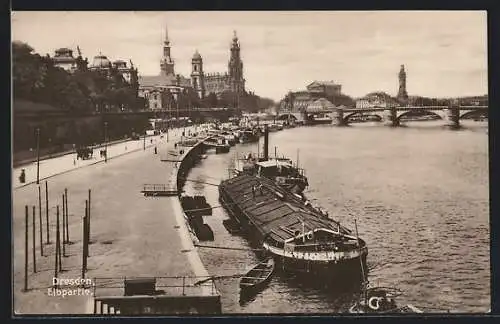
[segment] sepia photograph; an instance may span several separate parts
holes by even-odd
[[[486,314],[491,312],[490,227],[488,131],[488,32],[486,11],[11,11],[12,226],[11,259],[13,316],[140,316],[297,314],[343,316],[426,314]]]

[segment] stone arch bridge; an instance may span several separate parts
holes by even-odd
[[[386,107],[362,108],[352,108],[338,107],[332,110],[321,112],[333,114],[336,126],[347,126],[353,118],[367,114],[379,116],[385,123],[394,126],[399,126],[404,117],[408,116],[416,112],[421,113],[438,116],[448,125],[454,127],[459,127],[461,118],[462,119],[478,116],[488,117],[488,106],[416,106],[410,107],[401,106],[399,107]],[[285,111],[278,114],[277,119],[280,120],[293,119],[297,121],[305,120],[309,117],[307,112],[287,112]]]
[[[383,121],[392,126],[399,126],[403,118],[411,115],[417,112],[420,113],[439,116],[448,126],[458,127],[460,124],[460,120],[476,116],[483,116],[487,117],[488,113],[488,106],[417,106],[415,107],[398,107],[376,108],[352,109],[337,109],[335,113],[336,124],[340,126],[348,125],[351,118],[368,113],[380,116]]]

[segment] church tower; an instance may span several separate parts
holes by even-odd
[[[170,42],[168,36],[168,31],[166,26],[165,29],[165,38],[163,48],[163,58],[161,59],[160,66],[161,70],[160,74],[164,76],[169,75],[175,75],[174,70],[174,62],[171,57],[170,48]]]
[[[192,60],[192,64],[191,81],[193,89],[198,93],[199,98],[204,98],[205,96],[205,87],[204,80],[203,63],[202,58],[198,51],[196,50],[195,54],[193,56]]]
[[[403,65],[402,64],[400,69],[399,76],[399,89],[398,93],[397,98],[400,103],[407,103],[408,99],[408,94],[406,88],[406,73]]]
[[[230,58],[228,65],[229,76],[230,82],[231,90],[238,93],[245,92],[245,81],[243,77],[243,63],[240,56],[240,46],[237,35],[235,30],[234,35],[232,40]]]

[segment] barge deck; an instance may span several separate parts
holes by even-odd
[[[267,178],[248,175],[241,175],[221,182],[219,189],[221,203],[238,222],[243,230],[247,233],[250,240],[274,256],[281,265],[282,269],[293,272],[312,273],[325,273],[335,276],[339,269],[342,273],[357,273],[356,277],[360,280],[360,256],[364,265],[368,251],[364,241],[352,235],[352,231],[316,210],[292,193],[282,188]],[[353,267],[359,271],[352,271]]]

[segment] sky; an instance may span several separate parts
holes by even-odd
[[[131,60],[138,69],[140,75],[158,75],[166,25],[171,43],[171,53],[175,63],[175,72],[188,77],[191,72],[191,59],[196,49],[202,55],[205,72],[226,72],[231,40],[235,29],[240,41],[247,89],[261,96],[279,100],[289,91],[303,90],[313,80],[332,81],[342,85],[342,92],[357,98],[374,91],[384,91],[392,95],[397,95],[399,66],[404,63],[407,74],[407,90],[409,94],[433,97],[448,97],[486,94],[488,90],[487,67],[487,11],[300,11],[223,11],[129,12],[95,11],[80,12],[18,11],[11,14],[12,28],[12,39],[29,43],[41,56],[49,53],[52,57],[56,48],[67,47],[76,50],[77,44],[90,62],[100,52],[112,60],[120,59]]]

